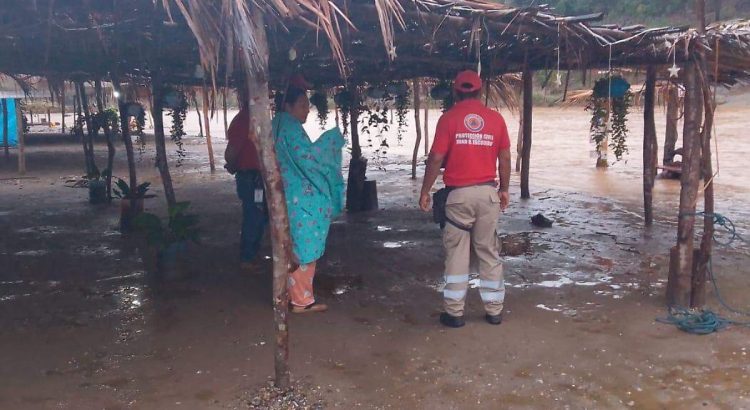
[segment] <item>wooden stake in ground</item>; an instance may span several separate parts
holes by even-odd
[[[416,139],[415,146],[413,151],[412,166],[412,179],[416,179],[417,169],[417,161],[422,137],[422,133],[420,123],[420,94],[421,82],[415,79],[412,83],[412,87],[414,91],[414,109],[415,119]]]
[[[108,200],[112,201],[112,179],[114,158],[116,153],[114,142],[114,136],[111,128],[105,117],[104,99],[100,80],[95,80],[95,90],[97,107],[100,117],[104,120],[102,125],[106,140],[108,150],[107,167],[108,173],[106,177],[106,187]]]
[[[532,138],[532,120],[533,98],[533,72],[526,66],[523,72],[523,138],[521,176],[521,199],[530,199],[529,183],[530,163],[530,158]]]
[[[289,273],[293,270],[292,261],[292,244],[290,235],[288,214],[281,176],[276,157],[275,142],[271,134],[271,126],[268,76],[269,70],[268,65],[269,51],[262,13],[253,13],[252,23],[253,37],[258,43],[259,56],[262,60],[264,71],[248,75],[246,81],[251,102],[249,106],[250,118],[250,137],[259,150],[261,158],[261,167],[266,189],[266,197],[270,215],[270,223],[273,254],[273,286],[274,320],[276,328],[275,359],[275,377],[277,387],[284,389],[290,387],[290,379],[288,361],[289,352],[288,335],[288,305],[287,282]],[[251,72],[249,59],[245,61],[246,72]]]
[[[18,164],[19,174],[24,175],[26,172],[25,143],[25,136],[22,118],[21,104],[21,100],[17,98],[16,103],[16,110],[15,114],[16,118],[17,138],[18,144]]]
[[[203,115],[205,126],[205,134],[207,145],[209,160],[210,169],[212,172],[216,169],[210,129],[209,106],[210,102],[209,97],[208,88],[205,84],[202,88]]]
[[[156,152],[156,165],[159,170],[163,185],[168,207],[171,208],[176,205],[176,198],[171,177],[169,170],[166,149],[165,135],[163,121],[163,104],[164,88],[159,74],[152,75],[152,113],[154,129]]]
[[[646,226],[651,226],[653,222],[653,190],[658,158],[658,152],[655,119],[655,94],[657,70],[655,66],[648,66],[645,88],[644,113],[644,130],[643,153],[643,182],[644,214]]]
[[[702,106],[701,92],[698,87],[697,71],[696,64],[689,60],[684,69],[685,98],[683,140],[683,159],[681,181],[680,203],[678,217],[678,240],[670,255],[670,271],[667,289],[667,302],[669,306],[689,307],[691,299],[691,286],[694,257],[694,232],[696,205],[700,180],[701,162],[701,144],[700,133]]]

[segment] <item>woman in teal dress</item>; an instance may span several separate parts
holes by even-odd
[[[272,122],[272,129],[277,157],[283,180],[294,252],[298,268],[290,274],[288,286],[292,312],[296,313],[326,311],[327,305],[316,303],[313,293],[313,282],[317,261],[323,254],[331,221],[342,213],[343,207],[344,184],[341,172],[342,152],[345,141],[339,129],[335,128],[325,132],[313,143],[302,126],[311,110],[306,91],[292,87],[284,94],[276,95],[277,113]]]

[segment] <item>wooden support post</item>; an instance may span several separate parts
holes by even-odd
[[[643,167],[643,181],[644,215],[646,227],[653,225],[653,190],[656,171],[658,152],[655,119],[655,94],[657,70],[654,65],[647,67],[647,72],[645,88],[644,115]]]
[[[276,329],[275,346],[275,382],[277,387],[284,389],[290,387],[290,379],[288,361],[289,352],[288,329],[288,305],[287,282],[289,273],[293,270],[292,261],[292,244],[290,235],[288,214],[281,176],[276,157],[275,141],[272,137],[270,111],[268,76],[269,70],[268,65],[269,51],[262,13],[253,13],[252,28],[258,49],[265,70],[247,78],[248,93],[252,102],[249,106],[250,116],[250,124],[255,126],[250,133],[251,138],[260,151],[262,172],[265,183],[270,217],[270,223],[273,252],[273,286],[274,320]],[[249,73],[249,57],[245,63]]]
[[[176,198],[173,186],[171,175],[169,171],[163,120],[163,106],[164,88],[159,73],[152,74],[152,104],[151,104],[154,129],[156,153],[156,165],[159,170],[163,185],[168,207],[171,208],[176,205]]]
[[[530,199],[529,183],[530,165],[530,158],[532,139],[532,120],[533,98],[533,73],[527,65],[524,69],[523,74],[523,138],[521,176],[521,199]]]
[[[414,79],[412,85],[414,96],[414,111],[415,117],[416,139],[415,146],[413,151],[412,166],[412,179],[416,179],[417,171],[417,162],[422,136],[421,126],[420,121],[420,95],[421,81]]]
[[[9,157],[9,123],[8,114],[7,99],[0,99],[0,103],[2,106],[2,114],[3,120],[2,125],[3,141],[3,145],[6,159],[10,158]]]
[[[662,163],[666,165],[670,164],[674,161],[676,144],[678,137],[679,102],[678,88],[676,84],[670,83],[667,90],[666,103],[667,107],[665,141]]]
[[[685,64],[684,72],[685,98],[683,140],[683,159],[681,181],[680,203],[678,217],[678,235],[677,244],[670,256],[677,259],[670,262],[671,270],[669,274],[667,290],[667,302],[668,306],[685,307],[690,306],[691,294],[691,288],[694,254],[694,232],[696,204],[700,181],[701,161],[701,149],[700,128],[702,107],[697,77],[697,69],[695,63],[691,61]]]
[[[52,128],[50,127],[52,126],[51,119],[51,110],[48,106],[47,111],[47,117],[48,123],[47,121],[48,127]]]
[[[18,166],[20,175],[24,175],[26,172],[25,143],[25,136],[22,117],[21,104],[21,100],[17,98],[16,103],[16,110],[15,114],[16,118],[17,138],[18,144]]]
[[[66,112],[66,94],[65,90],[66,88],[66,84],[63,80],[62,84],[60,100],[61,108],[61,121],[62,133],[64,134],[66,131],[66,118],[65,120]]]
[[[429,110],[431,105],[431,101],[429,91],[430,91],[427,83],[424,83],[425,98],[424,115],[424,152],[425,156],[429,155],[430,147],[431,149],[429,141],[430,139],[429,130]]]
[[[523,110],[520,110],[519,115],[519,126],[517,134],[517,141],[515,169],[515,172],[520,173],[521,171],[521,167],[523,151],[523,134],[524,130],[523,121]]]
[[[193,94],[193,100],[197,116],[198,116],[199,130],[199,136],[204,138],[203,122],[201,113],[200,108],[198,102],[197,95]]]
[[[105,120],[102,125],[106,140],[108,152],[107,161],[107,167],[108,173],[106,177],[106,184],[107,198],[110,202],[112,199],[112,182],[113,167],[116,150],[114,143],[114,136],[110,124]],[[95,90],[97,109],[102,119],[106,118],[103,113],[105,112],[104,98],[101,84],[101,80],[95,80]]]
[[[708,68],[704,53],[699,53],[698,58],[698,83],[702,98],[705,116],[701,133],[702,155],[701,169],[704,183],[704,199],[703,232],[700,246],[692,275],[691,300],[689,305],[693,308],[701,308],[705,305],[706,295],[706,283],[711,263],[713,245],[715,205],[714,201],[713,170],[711,152],[711,135],[714,122],[715,104],[709,84]],[[699,28],[699,32],[705,36],[705,11],[701,14],[699,9],[699,17],[703,16],[702,24]],[[705,7],[705,3],[701,0],[702,6]]]
[[[209,160],[210,169],[212,172],[216,169],[210,129],[209,106],[210,102],[209,97],[208,88],[205,84],[202,88],[203,114],[204,121],[205,125],[205,133],[207,145]]]

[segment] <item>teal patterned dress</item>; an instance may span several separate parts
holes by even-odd
[[[300,264],[307,264],[315,261],[323,255],[331,221],[342,213],[344,200],[344,183],[341,171],[342,159],[342,149],[346,143],[339,129],[335,128],[324,132],[318,140],[312,142],[298,119],[285,112],[280,112],[273,118],[272,129],[278,161],[283,181],[290,222],[290,228],[294,252]]]

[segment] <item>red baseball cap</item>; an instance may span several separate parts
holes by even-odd
[[[473,92],[482,89],[482,81],[479,75],[475,71],[469,70],[465,70],[458,73],[454,81],[454,89],[458,91],[465,92]]]
[[[292,75],[289,79],[289,85],[293,87],[298,88],[302,90],[308,90],[312,88],[312,85],[308,82],[305,79],[301,74],[294,74],[296,75]]]

